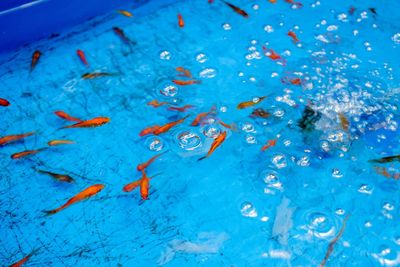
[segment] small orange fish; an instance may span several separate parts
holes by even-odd
[[[172,106],[168,107],[168,110],[178,111],[180,112],[184,112],[188,109],[194,108],[196,106],[190,105],[186,105],[182,107],[178,107]]]
[[[264,46],[262,47],[265,54],[267,56],[273,60],[275,61],[276,60],[280,60],[282,59],[280,55],[273,50],[272,49],[268,49]]]
[[[164,125],[157,129],[153,132],[154,135],[158,135],[164,133],[168,131],[175,126],[185,121],[186,118],[190,116],[188,115],[183,118],[176,121],[171,122]]]
[[[349,129],[349,122],[345,115],[342,113],[340,113],[338,114],[341,126],[344,131],[348,131]]]
[[[4,106],[5,107],[10,105],[10,102],[8,100],[1,98],[0,99],[0,106]]]
[[[202,160],[209,157],[215,150],[218,147],[223,143],[226,137],[227,132],[225,131],[221,133],[215,138],[215,139],[212,144],[211,147],[208,152],[206,156],[199,158],[198,161]]]
[[[12,154],[11,157],[13,159],[18,159],[28,156],[36,154],[39,152],[43,151],[44,150],[48,148],[42,148],[40,149],[32,150],[28,150]]]
[[[140,178],[139,180],[137,180],[128,184],[127,184],[123,187],[123,191],[126,192],[130,192],[139,186],[140,186],[141,180]]]
[[[302,84],[302,80],[299,78],[294,78],[292,79],[288,77],[285,77],[281,79],[281,82],[285,84],[299,85],[300,87]]]
[[[178,23],[179,27],[183,28],[184,26],[184,22],[183,18],[181,14],[178,14]]]
[[[82,122],[82,120],[81,119],[70,116],[70,115],[63,111],[55,111],[54,113],[59,117],[61,118],[69,121]]]
[[[165,152],[158,154],[154,156],[144,163],[142,163],[138,165],[137,166],[137,170],[139,171],[143,171],[159,157],[165,153],[167,152],[165,150]]]
[[[48,175],[57,180],[62,182],[73,183],[74,181],[74,179],[68,175],[54,173],[52,172],[41,170],[38,169],[37,171],[40,173]]]
[[[30,70],[32,72],[34,68],[35,68],[38,63],[39,59],[41,56],[41,52],[37,50],[35,52],[34,50],[34,54],[33,52],[31,63]]]
[[[287,35],[291,37],[295,43],[300,42],[300,41],[297,36],[293,31],[289,31]]]
[[[234,11],[239,14],[246,18],[250,17],[249,16],[248,13],[236,6],[223,0],[222,1]]]
[[[141,197],[143,200],[147,200],[148,199],[149,191],[149,183],[150,179],[143,170],[142,172],[142,176],[140,179],[130,183],[124,186],[123,189],[124,192],[130,192],[135,189],[135,188],[140,187],[140,191]]]
[[[275,4],[277,1],[278,0],[269,0],[269,2]]]
[[[292,0],[285,0],[286,2],[296,6],[297,8],[301,8],[303,5],[303,4],[299,2],[295,2]]]
[[[277,137],[276,139],[268,140],[266,144],[263,146],[262,146],[261,150],[264,151],[271,147],[275,146],[277,141]]]
[[[229,124],[225,123],[221,120],[219,120],[219,123],[224,127],[233,131],[237,131],[237,125],[235,123]]]
[[[267,97],[265,96],[261,96],[263,97],[258,97],[250,101],[246,101],[238,104],[237,109],[242,109],[253,106],[259,103],[265,99]]]
[[[93,79],[101,77],[113,76],[117,75],[113,73],[99,72],[95,72],[93,73],[86,73],[81,76],[82,79]]]
[[[162,126],[156,125],[152,126],[151,126],[144,129],[139,133],[139,136],[143,136],[154,133],[154,131],[159,129]]]
[[[60,129],[75,128],[81,128],[96,127],[101,126],[109,122],[110,120],[109,118],[105,117],[99,117],[88,120],[79,122],[75,124],[69,126],[65,126]]]
[[[89,66],[89,65],[86,59],[85,55],[83,51],[78,49],[76,52],[78,56],[81,61],[85,66]]]
[[[205,112],[198,114],[191,124],[191,126],[195,126],[199,125],[200,121],[205,117],[211,114],[215,113],[216,108],[214,105],[210,110],[209,112]]]
[[[2,146],[8,144],[12,142],[17,141],[24,138],[35,134],[35,132],[29,132],[29,133],[13,135],[5,136],[0,138],[0,146]]]
[[[79,202],[95,195],[101,191],[105,186],[101,184],[96,184],[94,185],[89,187],[85,189],[73,197],[68,200],[67,202],[58,208],[54,209],[55,210],[43,211],[48,215],[53,215],[75,203]]]
[[[76,142],[69,140],[52,140],[48,142],[48,145],[51,146],[56,146],[66,144],[73,144]]]
[[[190,78],[192,78],[192,75],[190,71],[182,67],[177,67],[176,69],[177,71],[183,73],[178,75],[180,76],[184,76]]]
[[[185,81],[181,80],[174,80],[171,82],[173,82],[178,85],[184,86],[188,85],[199,84],[202,82],[198,80],[189,80]]]
[[[130,12],[123,10],[118,10],[116,11],[123,15],[127,17],[132,17],[133,16]]]
[[[168,102],[160,102],[157,100],[153,100],[147,103],[147,105],[149,105],[155,108],[157,108],[161,106],[169,104]]]
[[[14,263],[9,266],[10,267],[19,267],[21,266],[29,260],[38,250],[39,249],[36,249],[34,250],[22,259],[17,262]]]

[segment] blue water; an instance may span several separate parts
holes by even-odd
[[[247,19],[235,13],[221,1],[181,1],[152,10],[147,6],[126,9],[135,15],[129,18],[112,11],[107,15],[72,29],[51,40],[42,40],[3,56],[0,71],[0,96],[12,104],[7,107],[1,107],[1,136],[36,131],[35,135],[0,148],[0,266],[8,266],[36,250],[25,266],[320,266],[331,242],[338,235],[346,217],[348,218],[343,234],[335,244],[325,266],[400,266],[400,247],[398,162],[379,164],[368,160],[400,154],[398,134],[400,78],[399,68],[400,30],[399,1],[304,1],[301,9],[283,1],[234,1],[250,15]],[[123,186],[141,177],[135,166],[162,152],[166,152],[147,168],[146,173],[151,176],[149,200],[142,200],[138,189],[128,193],[122,191]],[[97,128],[58,129],[71,123],[53,115],[59,109],[84,120],[102,116],[112,119],[109,123]],[[57,208],[79,192],[94,184],[106,185],[100,193],[50,216],[45,216],[43,211]],[[13,153],[47,147],[47,142],[55,139],[72,139],[76,144],[51,147],[32,156],[16,160],[9,158]],[[166,133],[139,137],[140,131],[149,126],[160,125],[183,118],[188,113],[189,118]],[[307,105],[320,114],[310,131],[303,130],[297,125]],[[179,66],[189,69],[200,84],[176,86],[171,80],[184,78],[174,69]],[[146,104],[155,99],[181,106],[189,104],[195,107],[183,113],[169,110],[165,106],[154,108]],[[68,174],[76,180],[73,184],[63,183],[39,173],[36,169]],[[209,151],[213,139],[223,131],[227,131],[226,140],[206,159],[197,161]],[[217,110],[196,127],[189,126],[198,113],[209,111],[214,105]],[[102,71],[115,75],[88,80],[80,78],[83,73]],[[28,71],[33,50],[40,50],[43,54],[33,72]],[[127,45],[111,30],[119,26],[136,45]],[[238,103],[267,96],[262,102],[244,109],[237,109]],[[279,53],[284,60],[273,60],[264,54],[262,45]],[[269,118],[254,118],[249,116],[258,107],[270,113]],[[77,48],[84,51],[91,67],[85,67],[76,55]],[[281,83],[285,77],[301,79],[301,86]],[[374,167],[388,168],[390,179],[376,172]],[[178,28],[177,13],[182,13],[186,27]],[[294,30],[301,42],[295,44],[287,33]],[[276,145],[261,151],[263,144],[277,138]],[[236,125],[237,130],[225,129],[218,121]],[[340,115],[350,121],[348,130],[340,123]],[[353,5],[354,15],[348,13]]]

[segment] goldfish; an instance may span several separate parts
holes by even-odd
[[[391,156],[383,157],[379,159],[368,160],[370,161],[368,162],[381,163],[386,163],[396,161],[400,161],[400,155],[393,155],[395,156]]]
[[[130,183],[124,186],[123,189],[124,192],[130,192],[139,186],[140,190],[141,197],[143,200],[147,200],[148,199],[149,191],[149,183],[150,179],[143,170],[142,172],[142,176],[140,179]]]
[[[155,130],[153,132],[154,135],[158,135],[164,133],[168,131],[175,126],[185,121],[186,118],[190,116],[188,115],[183,118],[176,121],[171,122],[166,124]]]
[[[168,102],[160,102],[157,100],[153,100],[147,103],[147,105],[149,105],[155,108],[157,108],[161,106],[169,104]]]
[[[122,29],[121,29],[117,27],[113,27],[114,34],[115,32],[116,34],[116,35],[120,37],[122,41],[128,44],[132,44],[135,45],[136,43],[136,42],[129,39],[125,34]]]
[[[227,132],[225,131],[224,131],[218,135],[213,142],[211,146],[211,147],[206,155],[198,159],[198,161],[202,160],[209,157],[215,150],[218,147],[223,143],[226,137]]]
[[[294,0],[285,0],[286,2],[296,6],[298,8],[300,8],[304,5],[302,3],[298,2],[294,2]]]
[[[269,2],[275,4],[277,1],[278,0],[269,0]]]
[[[216,107],[214,105],[210,110],[209,112],[205,112],[198,114],[191,124],[191,126],[195,126],[199,125],[200,121],[205,117],[213,113],[215,113],[215,111]]]
[[[177,71],[183,73],[178,75],[180,76],[184,76],[190,78],[192,78],[192,75],[190,71],[182,67],[177,67],[176,69]]]
[[[60,174],[55,173],[43,170],[37,169],[38,172],[44,174],[48,175],[57,180],[62,182],[73,183],[74,181],[74,179],[68,175]]]
[[[59,117],[61,118],[69,121],[82,122],[82,120],[81,119],[70,116],[70,115],[63,111],[55,111],[54,113]]]
[[[270,113],[261,108],[259,108],[255,109],[251,114],[250,117],[267,118],[270,116]]]
[[[0,99],[0,106],[4,106],[5,107],[10,105],[10,102],[8,100],[1,98]]]
[[[340,113],[338,114],[341,126],[344,131],[348,131],[349,129],[349,122],[348,120],[343,113]]]
[[[224,127],[233,131],[237,131],[237,125],[235,123],[229,124],[225,123],[221,120],[219,120],[219,124],[220,124]]]
[[[280,55],[275,52],[274,50],[270,49],[268,49],[264,46],[262,46],[262,48],[266,56],[267,56],[273,60],[278,60],[282,59]]]
[[[84,79],[92,79],[102,77],[110,76],[114,76],[117,74],[102,72],[96,72],[92,73],[84,73],[81,77]]]
[[[66,144],[73,144],[76,142],[69,140],[52,140],[48,142],[49,147],[50,146],[54,146]]]
[[[168,110],[178,111],[180,112],[184,112],[188,109],[194,108],[196,106],[190,105],[186,105],[182,107],[178,107],[172,106],[168,107]]]
[[[28,156],[36,154],[48,148],[42,148],[40,149],[32,150],[28,150],[12,154],[11,157],[13,159],[18,159]]]
[[[275,146],[277,141],[277,137],[276,139],[268,140],[266,144],[262,146],[261,150],[264,151],[271,147]]]
[[[300,41],[297,36],[293,31],[290,31],[286,34],[291,37],[295,43],[300,42]]]
[[[242,109],[253,106],[259,103],[265,99],[267,97],[265,96],[261,96],[263,97],[259,97],[252,99],[254,100],[248,101],[246,101],[238,104],[237,109]]]
[[[41,56],[42,55],[40,51],[36,50],[37,51],[33,51],[35,52],[33,53],[31,62],[30,71],[32,72],[34,68],[35,68],[38,63],[39,59]]]
[[[374,167],[374,168],[376,172],[377,173],[381,175],[382,175],[387,178],[391,178],[397,180],[400,178],[400,173],[393,173],[393,174],[389,172],[387,168],[383,167]]]
[[[76,52],[78,56],[84,65],[87,66],[89,65],[86,59],[85,55],[83,51],[78,49]]]
[[[102,184],[95,184],[85,189],[73,197],[69,199],[66,203],[61,206],[57,208],[52,210],[44,211],[47,215],[51,215],[55,214],[64,209],[72,205],[73,204],[81,201],[91,197],[95,195],[105,188],[103,187],[106,187]]]
[[[189,80],[185,81],[181,80],[174,80],[171,82],[173,82],[178,85],[184,86],[188,85],[199,84],[202,82],[198,80]]]
[[[300,85],[302,85],[302,80],[300,78],[296,78],[290,79],[289,77],[285,77],[281,79],[281,82],[285,84]]]
[[[12,142],[17,141],[24,138],[35,134],[35,132],[31,132],[27,133],[14,135],[10,135],[6,136],[0,138],[0,146],[2,146],[8,144]]]
[[[109,118],[105,117],[99,117],[88,120],[79,122],[75,124],[69,126],[65,126],[60,129],[73,128],[79,128],[96,127],[101,126],[109,122],[110,120]]]
[[[248,13],[236,6],[223,0],[222,1],[234,11],[239,14],[246,18],[250,17],[249,16]]]
[[[116,11],[123,15],[127,17],[132,17],[133,16],[130,12],[123,10],[118,10]]]
[[[14,263],[9,266],[10,267],[19,267],[21,266],[29,260],[33,255],[37,253],[38,249],[36,249],[34,250],[22,259],[17,262]]]
[[[184,22],[183,18],[181,14],[178,14],[178,23],[179,27],[183,28],[184,26]]]
[[[154,156],[144,163],[141,163],[137,165],[137,170],[139,171],[143,171],[159,157],[165,153],[167,152],[165,150],[165,152],[158,154]]]
[[[144,136],[150,134],[151,134],[156,130],[157,130],[162,126],[156,125],[152,126],[151,126],[144,129],[139,133],[139,136]]]

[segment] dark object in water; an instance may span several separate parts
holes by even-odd
[[[74,181],[74,179],[68,175],[63,174],[59,174],[48,171],[44,171],[44,170],[37,169],[38,172],[44,174],[46,174],[52,177],[57,180],[62,182],[73,183]]]
[[[315,123],[321,118],[321,113],[317,111],[314,111],[310,106],[306,106],[306,107],[303,112],[302,117],[298,122],[298,126],[304,131],[310,132],[310,131],[314,130]]]
[[[255,118],[255,117],[262,118],[268,118],[270,115],[270,113],[261,108],[259,108],[255,109],[251,114],[250,117]]]
[[[368,8],[369,11],[375,15],[377,15],[376,9],[374,8]]]
[[[389,156],[378,159],[369,160],[369,162],[378,163],[384,163],[396,161],[400,161],[400,155],[397,155],[393,156]]]

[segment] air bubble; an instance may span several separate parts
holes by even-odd
[[[204,135],[210,138],[215,138],[220,134],[221,130],[218,128],[214,126],[210,125],[209,125],[205,127],[203,131]]]
[[[159,151],[163,149],[164,145],[162,140],[158,137],[151,137],[146,140],[146,146],[148,146],[149,150],[154,151]]]
[[[163,60],[170,60],[171,58],[171,53],[168,51],[162,51],[160,54],[160,59]]]
[[[203,70],[202,70],[199,75],[202,78],[214,78],[217,74],[216,70],[212,68],[207,68]]]
[[[206,55],[202,53],[201,53],[196,56],[196,60],[200,63],[205,63],[208,59]]]
[[[224,30],[231,30],[232,28],[230,24],[226,23],[225,22],[222,26]]]
[[[281,154],[280,154],[273,156],[272,162],[278,169],[285,168],[287,165],[287,163],[285,155]]]
[[[242,215],[246,217],[249,217],[254,218],[258,215],[256,210],[252,203],[248,202],[243,202],[241,206],[241,210],[240,210]]]
[[[201,138],[196,134],[189,131],[187,131],[180,133],[178,136],[179,146],[184,149],[188,151],[194,150],[195,149],[201,145]]]
[[[160,93],[164,95],[165,96],[173,97],[174,96],[178,93],[178,88],[176,86],[172,85],[169,85],[167,86],[162,89],[161,89]]]

